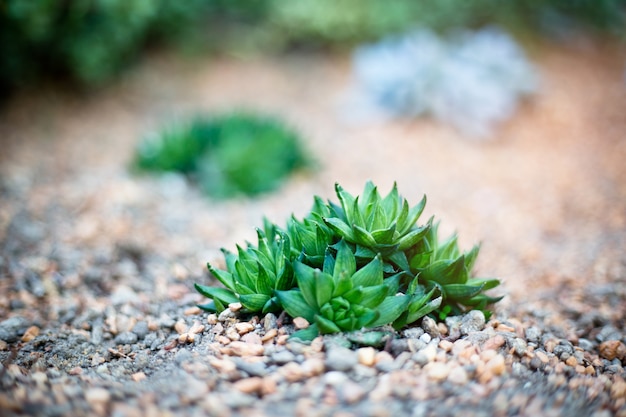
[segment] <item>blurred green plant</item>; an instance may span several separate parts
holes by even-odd
[[[475,28],[490,24],[498,24],[510,30],[532,33],[555,33],[581,25],[601,32],[622,36],[626,33],[626,6],[623,0],[532,0],[521,2],[494,0],[398,0],[391,2],[383,0],[270,0],[266,1],[190,0],[183,2],[163,0],[80,0],[66,1],[44,0],[0,0],[0,88],[28,84],[40,78],[61,76],[86,85],[102,84],[138,58],[141,51],[152,44],[165,42],[193,50],[212,51],[242,47],[278,50],[303,45],[332,46],[341,45],[350,46],[419,27],[425,27],[439,31],[462,28]]]
[[[464,254],[459,251],[456,235],[440,243],[438,236],[438,224],[433,224],[431,219],[421,226],[416,224],[425,206],[426,198],[412,208],[399,194],[395,183],[389,194],[382,198],[373,182],[368,182],[361,196],[353,196],[337,184],[335,188],[340,204],[325,202],[316,195],[311,212],[300,221],[292,216],[284,230],[265,219],[264,231],[258,231],[258,247],[248,244],[245,250],[238,246],[237,255],[225,250],[226,270],[220,270],[209,264],[209,270],[226,288],[196,285],[196,289],[212,301],[199,307],[212,312],[221,312],[231,303],[241,302],[246,313],[263,313],[283,310],[292,317],[304,317],[311,325],[292,336],[308,341],[320,334],[347,332],[386,325],[399,329],[429,314],[442,319],[451,314],[456,315],[476,308],[489,317],[488,307],[502,298],[489,296],[484,293],[500,284],[499,280],[472,277],[471,272],[480,248],[476,246]]]
[[[312,166],[312,159],[307,156],[297,133],[275,118],[242,112],[235,112],[212,118],[198,117],[189,123],[172,126],[156,136],[146,139],[139,144],[133,164],[138,171],[177,172],[184,174],[191,180],[197,183],[207,194],[219,198],[227,198],[239,195],[255,195],[276,189],[288,175],[299,169]]]

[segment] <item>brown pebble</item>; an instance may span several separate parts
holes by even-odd
[[[230,340],[235,341],[239,340],[240,339],[240,335],[234,327],[229,327],[228,329],[227,327],[225,334]]]
[[[263,337],[261,337],[261,341],[264,342],[270,341],[278,335],[278,333],[277,329],[271,329],[267,331]]]
[[[221,344],[223,345],[227,345],[230,344],[231,341],[232,340],[225,336],[218,336],[216,340]]]
[[[492,358],[486,363],[486,367],[487,371],[497,376],[502,374],[506,371],[505,358],[501,355],[498,354]]]
[[[453,347],[453,343],[447,340],[441,340],[438,346],[446,352],[450,352],[451,351]]]
[[[611,387],[611,398],[616,399],[622,398],[626,398],[626,381],[620,377],[616,376]]]
[[[262,381],[261,392],[262,395],[269,395],[275,393],[277,390],[277,384],[278,386],[276,379],[272,377],[264,377]]]
[[[243,335],[250,332],[254,330],[254,325],[248,322],[240,322],[235,324],[235,328],[239,335]]]
[[[146,379],[147,377],[145,373],[143,372],[138,372],[133,374],[132,373],[132,378],[135,382],[139,382]]]
[[[218,324],[218,318],[216,314],[212,313],[207,316],[207,323],[210,325],[214,325]]]
[[[248,356],[260,356],[264,354],[264,346],[256,344],[251,344],[239,341],[234,341],[228,346],[234,355],[243,357]]]
[[[77,366],[69,370],[68,373],[70,375],[78,375],[82,374],[83,370],[82,368]]]
[[[279,374],[283,376],[287,381],[292,383],[297,382],[306,378],[307,377],[298,363],[294,362],[289,362],[283,366],[278,370]]]
[[[258,377],[250,377],[237,381],[233,384],[234,388],[242,392],[247,394],[258,393],[260,392],[263,386],[263,382],[262,378]]]
[[[289,335],[281,335],[276,338],[276,344],[281,345],[285,345],[289,337]]]
[[[585,367],[581,365],[577,365],[575,368],[575,371],[580,374],[584,374],[586,373],[586,369]]]
[[[262,343],[261,337],[256,333],[248,333],[244,334],[241,338],[241,341],[251,344],[256,344],[261,345]]]
[[[307,377],[311,377],[315,376],[320,375],[324,372],[325,368],[324,360],[320,358],[309,358],[303,362],[300,366],[302,371]]]
[[[8,343],[3,340],[0,340],[0,351],[6,351],[8,347]]]
[[[187,333],[188,329],[188,327],[184,321],[182,320],[180,320],[175,323],[174,328],[178,334],[180,334]]]
[[[205,326],[201,324],[197,321],[195,321],[189,330],[189,333],[194,334],[198,334],[203,332],[205,328]]]
[[[505,338],[501,335],[495,335],[495,336],[489,339],[483,344],[482,348],[485,350],[496,350],[503,346],[505,343]]]
[[[515,332],[515,328],[504,324],[499,324],[496,329],[496,331],[501,332]]]
[[[620,341],[616,340],[609,340],[611,341],[606,341],[600,344],[599,349],[600,356],[608,360],[612,360],[616,359],[623,360],[626,356],[626,345]]]
[[[297,330],[304,329],[308,328],[310,324],[305,318],[301,317],[297,317],[293,319],[293,323],[295,327]]]
[[[574,356],[570,356],[565,362],[568,366],[574,367],[579,364],[578,363],[578,362]]]
[[[22,342],[28,342],[32,340],[37,336],[39,335],[40,329],[36,326],[32,326],[28,328],[24,334],[21,339]]]
[[[185,310],[184,311],[184,315],[188,316],[192,315],[196,315],[201,314],[202,310],[198,307],[197,306],[194,306],[190,307]]]
[[[216,369],[222,373],[228,373],[232,372],[236,370],[236,364],[231,360],[227,358],[219,359],[216,358],[214,359],[209,360],[209,364]]]
[[[93,405],[96,404],[103,404],[108,402],[110,398],[110,393],[106,389],[102,388],[90,388],[85,392],[85,397],[88,403]]]
[[[450,369],[446,364],[438,362],[429,362],[424,368],[429,378],[435,381],[440,382],[446,379],[450,373]]]
[[[375,364],[376,354],[376,350],[371,347],[365,347],[357,350],[357,354],[358,362],[363,365],[371,367]]]
[[[542,363],[547,364],[549,361],[549,357],[544,353],[540,351],[536,351],[535,354],[539,359]]]
[[[228,305],[229,310],[233,312],[237,312],[241,310],[243,306],[241,305],[243,304],[236,302],[238,303],[232,303]]]

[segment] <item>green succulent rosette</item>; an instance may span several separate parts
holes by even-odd
[[[251,313],[258,312],[265,313],[278,311],[281,307],[274,294],[274,290],[287,290],[293,287],[295,282],[291,263],[289,259],[291,246],[288,235],[276,229],[270,229],[272,240],[267,238],[265,232],[257,229],[258,244],[256,248],[249,243],[245,250],[237,244],[237,255],[222,248],[226,263],[226,270],[220,270],[207,263],[209,271],[223,284],[225,288],[213,287],[195,284],[197,292],[213,300],[206,304],[198,305],[202,309],[212,312],[221,312],[231,303],[240,302],[246,311]]]
[[[356,331],[366,327],[375,327],[391,323],[403,313],[411,300],[409,296],[401,294],[397,296],[398,286],[398,277],[384,279],[381,256],[375,256],[373,260],[358,270],[354,255],[345,241],[342,240],[335,245],[337,253],[333,256],[330,249],[325,258],[323,269],[313,268],[301,262],[294,262],[294,268],[298,288],[288,291],[276,291],[277,296],[287,313],[293,317],[302,317],[311,323],[310,327],[296,332],[292,337],[304,340],[310,340],[320,334]]]

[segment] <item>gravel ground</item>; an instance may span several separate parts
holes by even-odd
[[[491,142],[469,141],[450,129],[427,120],[358,126],[346,122],[341,94],[349,85],[349,64],[344,56],[309,56],[180,62],[158,55],[110,89],[82,97],[49,89],[12,98],[0,116],[0,415],[76,416],[85,415],[140,416],[196,415],[233,416],[295,415],[300,416],[626,416],[626,165],[626,87],[622,78],[624,52],[613,47],[582,43],[575,46],[549,45],[535,48],[534,57],[541,70],[543,89]],[[439,324],[429,319],[400,333],[389,331],[384,343],[373,348],[360,343],[359,335],[323,337],[306,346],[287,340],[295,325],[286,317],[245,317],[230,309],[216,317],[194,307],[201,299],[192,289],[194,282],[211,283],[204,262],[220,263],[220,249],[251,239],[264,214],[277,223],[308,211],[314,194],[330,198],[335,180],[355,194],[369,178],[384,189],[397,179],[401,193],[414,203],[426,192],[429,199],[425,218],[436,213],[445,231],[459,230],[462,247],[483,241],[478,273],[502,277],[505,297],[490,320],[474,312]],[[176,175],[157,179],[133,177],[126,168],[138,137],[173,116],[233,106],[249,107],[282,114],[302,130],[321,165],[318,172],[293,179],[277,193],[252,200],[220,202],[204,198]]]

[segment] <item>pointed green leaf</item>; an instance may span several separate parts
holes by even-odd
[[[324,334],[328,334],[341,332],[341,329],[333,322],[323,317],[316,315],[314,318],[316,324],[319,329],[320,333]]]
[[[458,284],[449,284],[443,286],[444,294],[445,298],[461,302],[474,296],[479,294],[484,288],[484,284],[475,286],[474,285]]]
[[[211,313],[215,313],[218,312],[214,301],[213,300],[203,304],[197,304],[197,308],[198,307],[201,309]]]
[[[360,287],[356,287],[345,293],[342,297],[349,301],[352,304],[360,304],[363,299],[364,295],[363,292],[362,287],[358,286]]]
[[[400,269],[404,271],[408,271],[410,270],[410,266],[406,257],[406,253],[399,251],[395,252],[394,252],[386,258],[387,260],[391,262],[395,265]]]
[[[464,262],[464,257],[461,256],[455,260],[441,260],[433,262],[420,272],[420,279],[423,280],[436,282],[442,285],[455,284],[464,284],[468,278]]]
[[[214,267],[209,263],[207,263],[207,266],[212,275],[216,278],[227,288],[234,290],[234,282],[232,274],[226,271],[220,270]]]
[[[416,227],[415,229],[411,230],[399,240],[399,244],[398,249],[402,251],[406,250],[412,247],[420,241],[425,236],[428,231],[429,227],[428,225],[421,227]]]
[[[353,331],[359,329],[359,327],[357,327],[357,318],[353,316],[349,316],[340,320],[337,320],[335,324],[342,330],[339,331]]]
[[[314,323],[308,327],[297,331],[290,336],[290,339],[299,340],[305,342],[309,342],[316,338],[320,333],[316,323]]]
[[[361,227],[355,224],[354,223],[352,229],[354,238],[354,242],[360,244],[364,246],[373,247],[377,246],[377,243],[373,236],[368,231]]]
[[[354,286],[361,286],[365,287],[370,286],[379,285],[383,283],[383,273],[382,262],[381,258],[378,254],[372,261],[362,268],[355,272],[352,277],[352,281]]]
[[[342,220],[338,218],[332,218],[324,217],[323,220],[337,235],[350,241],[354,241],[354,235],[352,230],[350,226]]]
[[[411,227],[416,224],[418,219],[422,213],[425,207],[427,199],[425,194],[421,201],[417,205],[410,209],[407,218],[405,226],[400,231],[400,233],[404,233]]]
[[[353,287],[352,277],[346,273],[342,273],[339,277],[334,283],[335,284],[335,288],[333,293],[333,297],[343,296],[346,292],[350,291]]]
[[[312,323],[316,314],[316,310],[309,305],[305,300],[300,290],[290,290],[288,291],[276,291],[275,293],[286,312],[293,318],[302,317],[311,323]]]
[[[256,289],[257,293],[261,294],[270,295],[274,289],[275,280],[270,276],[264,266],[259,262],[258,265],[258,278],[256,282]]]
[[[484,285],[483,290],[483,291],[487,291],[496,287],[500,285],[501,284],[500,280],[496,279],[478,278],[472,278],[467,281],[468,286],[469,285]]]
[[[334,291],[334,287],[333,278],[329,275],[325,273],[321,273],[317,275],[316,284],[316,300],[318,306],[322,306],[330,301]]]
[[[312,268],[300,262],[295,262],[294,267],[294,271],[298,285],[307,304],[316,309],[320,307],[317,303],[316,290],[316,280],[321,271]]]
[[[370,310],[357,317],[354,330],[358,330],[367,327],[377,327],[372,325],[380,316],[380,312],[375,310]]]
[[[473,245],[472,249],[465,254],[465,264],[468,271],[471,271],[474,265],[480,249],[480,244],[478,244],[474,246]]]
[[[263,294],[247,294],[245,295],[240,295],[239,299],[242,305],[250,312],[261,312],[263,309],[266,303],[270,300],[270,296]]]
[[[204,286],[196,283],[194,286],[197,291],[202,295],[208,298],[215,299],[219,299],[223,301],[227,304],[239,302],[238,298],[231,290],[224,288]]]
[[[410,300],[409,296],[403,295],[405,296],[394,296],[386,297],[376,310],[380,314],[377,320],[370,324],[371,327],[381,326],[393,322],[405,311]]]
[[[359,303],[361,306],[369,308],[375,308],[379,306],[387,296],[388,288],[384,283],[380,285],[367,287],[361,287],[362,295],[362,299]]]
[[[346,242],[342,239],[335,245],[337,248],[337,254],[335,260],[334,269],[332,274],[334,279],[338,280],[340,274],[344,273],[348,275],[352,275],[356,270],[356,261],[352,252]]]
[[[438,296],[437,298],[425,304],[420,308],[414,312],[408,314],[405,324],[409,324],[414,322],[419,319],[434,311],[441,306],[443,298]]]
[[[371,235],[375,241],[379,244],[394,244],[394,235],[396,231],[396,226],[395,222],[386,229],[381,229],[371,232]],[[399,241],[402,242],[402,240]]]

